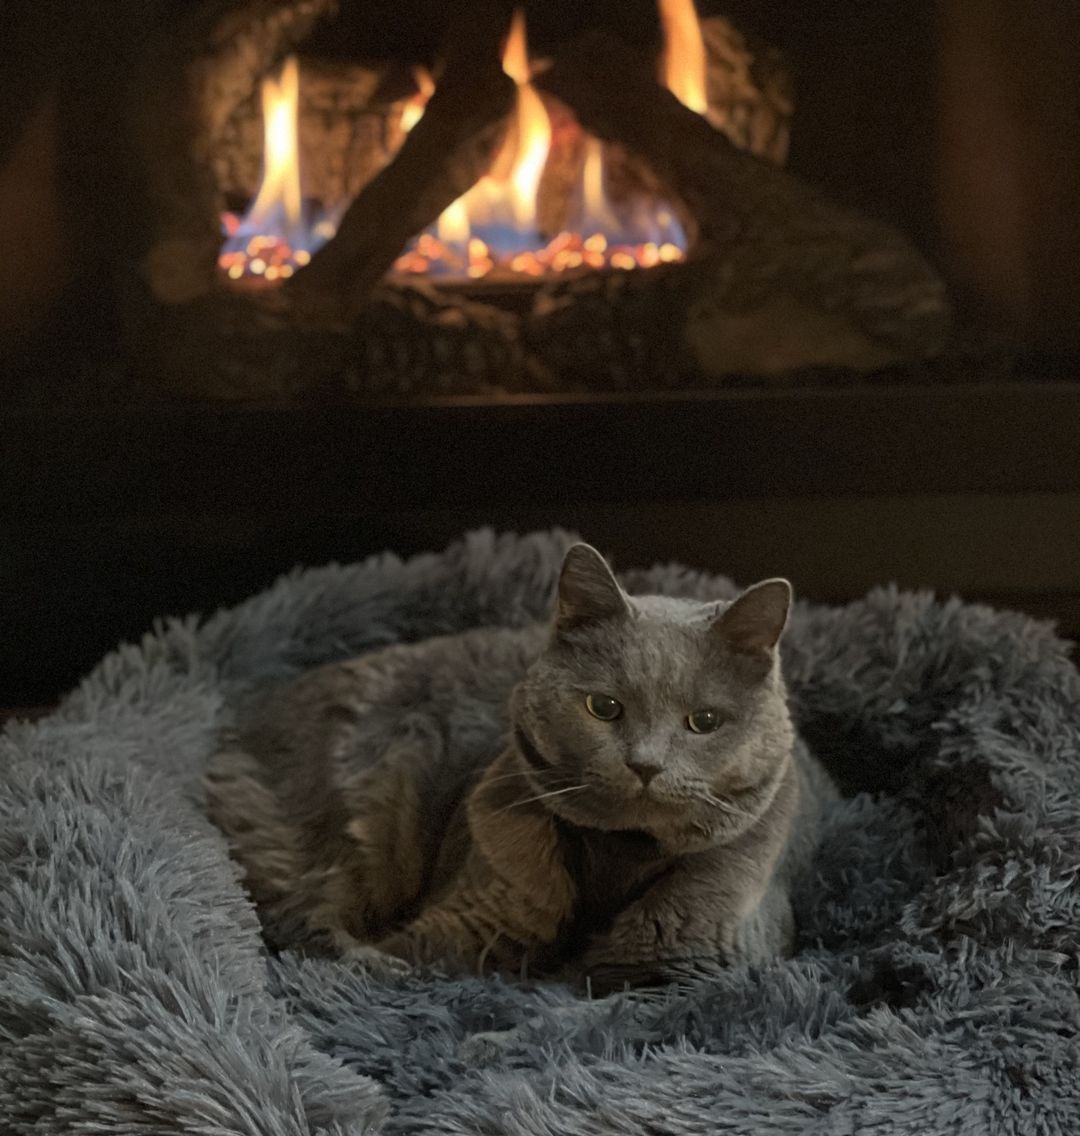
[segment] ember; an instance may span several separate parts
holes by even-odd
[[[480,238],[470,238],[463,252],[460,246],[448,244],[431,234],[423,234],[395,265],[396,271],[404,273],[438,275],[477,278],[500,272],[534,276],[580,269],[600,269],[609,268],[625,270],[684,259],[684,250],[674,242],[629,244],[610,244],[601,232],[583,238],[579,233],[563,232],[539,250],[519,253],[508,258],[498,258]]]

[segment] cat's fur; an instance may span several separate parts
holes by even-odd
[[[791,599],[787,581],[765,581],[728,604],[625,595],[596,551],[578,544],[565,557],[553,626],[514,630],[486,629],[381,651],[322,667],[274,692],[245,717],[235,740],[213,758],[207,780],[212,816],[230,837],[272,940],[350,950],[370,943],[394,957],[467,967],[589,974],[595,985],[659,980],[741,960],[760,961],[790,952],[795,934],[787,890],[812,853],[819,804],[833,792],[827,776],[795,737],[776,651]],[[614,696],[624,707],[618,720],[600,721],[585,708],[588,693]],[[686,715],[707,708],[719,710],[724,724],[713,733],[692,733]]]

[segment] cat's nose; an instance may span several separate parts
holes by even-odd
[[[637,774],[644,785],[648,785],[651,780],[661,771],[661,766],[646,759],[635,759],[627,762],[627,767]]]

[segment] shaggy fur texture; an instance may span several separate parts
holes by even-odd
[[[443,554],[301,573],[206,623],[171,623],[107,658],[49,720],[7,728],[0,749],[0,1132],[263,1134],[421,1133],[478,1136],[659,1136],[710,1132],[798,1134],[1077,1133],[1080,1129],[1080,1007],[1076,987],[1080,917],[1080,681],[1049,629],[1017,616],[885,589],[840,610],[797,606],[786,641],[786,672],[800,729],[851,795],[830,810],[813,880],[797,895],[800,953],[766,970],[740,969],[655,999],[621,995],[590,1002],[559,988],[422,976],[376,979],[340,963],[268,957],[222,838],[207,822],[198,779],[235,697],[263,681],[374,647],[487,624],[527,625],[546,613],[566,536],[498,537],[478,532]],[[625,577],[630,589],[730,597],[730,584],[668,566]]]

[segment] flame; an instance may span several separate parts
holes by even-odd
[[[657,0],[664,47],[661,57],[661,82],[688,108],[703,116],[708,110],[706,79],[707,70],[705,46],[693,0]]]
[[[539,235],[536,231],[536,198],[551,142],[550,121],[542,99],[531,85],[524,12],[515,10],[503,55],[503,69],[517,83],[517,97],[510,127],[487,175],[448,208],[437,224],[437,231],[450,233],[461,241],[467,223],[469,231],[497,228],[503,232],[490,235],[499,243],[514,245],[538,243]]]
[[[516,153],[505,190],[515,222],[521,230],[536,224],[536,196],[550,148],[551,130],[548,115],[537,92],[530,85],[521,85],[518,92],[516,121],[514,127],[516,138]]]
[[[504,72],[520,86],[525,86],[530,82],[531,76],[528,54],[525,19],[523,10],[519,8],[514,11],[503,54],[502,64]]]
[[[226,240],[218,259],[219,266],[231,280],[277,281],[288,277],[311,260],[311,254],[334,234],[336,226],[330,217],[306,218],[302,196],[297,125],[299,98],[299,69],[295,56],[286,58],[277,77],[265,77],[261,90],[264,131],[263,173],[256,196],[242,218],[227,212],[222,219]]]
[[[492,161],[490,171],[469,190],[445,209],[434,225],[439,241],[466,247],[474,232],[494,228],[503,230],[501,243],[540,242],[536,229],[536,198],[551,144],[550,118],[541,98],[531,84],[524,13],[519,9],[514,12],[502,58],[503,71],[518,84],[512,121],[502,144]],[[407,132],[416,125],[434,88],[430,75],[421,67],[414,71],[419,93],[405,105],[400,125]]]
[[[538,230],[537,197],[551,145],[552,127],[542,99],[531,83],[524,15],[519,9],[514,15],[502,58],[503,69],[517,83],[517,96],[511,125],[488,173],[444,211],[430,230],[416,238],[397,261],[397,272],[417,274],[438,273],[482,277],[496,268],[533,276],[585,267],[630,268],[683,258],[686,238],[670,210],[654,202],[636,202],[618,211],[610,204],[605,187],[605,152],[598,139],[586,137],[577,190],[573,230],[546,240]],[[407,108],[401,125],[411,129],[423,111],[415,102]],[[425,87],[420,82],[417,100],[426,101]]]
[[[434,92],[435,86],[433,78],[427,69],[418,65],[411,70],[417,86],[417,94],[407,102],[402,113],[401,122],[401,127],[404,132],[409,133],[422,116],[426,103]]]
[[[532,84],[524,12],[515,10],[503,52],[502,67],[518,86],[511,123],[487,174],[442,212],[432,229],[414,240],[398,262],[398,271],[425,272],[433,269],[463,273],[474,277],[485,274],[494,264],[494,257],[518,257],[544,244],[537,227],[537,195],[551,145],[551,123],[544,103]],[[407,107],[401,123],[408,130],[420,117]],[[422,85],[419,98],[427,99]]]
[[[602,146],[596,138],[588,137],[586,143],[580,181],[583,215],[578,222],[601,233],[618,231],[621,224],[612,209],[607,196],[604,183],[604,159]]]
[[[474,210],[482,215],[485,210],[495,217],[500,213],[501,198],[505,198],[515,225],[522,230],[536,228],[536,197],[551,143],[550,119],[539,95],[531,85],[524,13],[518,8],[514,13],[503,57],[503,69],[518,85],[516,105],[512,126],[487,178],[480,181],[482,201],[474,202]]]
[[[671,210],[658,201],[636,200],[613,206],[605,190],[605,150],[597,140],[586,135],[572,229],[547,240],[538,230],[537,196],[552,142],[552,125],[542,98],[532,85],[524,13],[516,10],[503,52],[503,69],[518,85],[511,125],[488,174],[442,212],[432,229],[412,241],[395,266],[400,273],[444,272],[479,277],[496,268],[532,275],[583,267],[630,268],[683,258],[686,239]],[[261,91],[264,122],[264,172],[256,195],[245,215],[223,214],[224,243],[218,264],[231,280],[265,282],[284,279],[309,262],[314,251],[334,235],[344,203],[316,217],[305,216],[297,135],[299,72],[295,57],[287,58],[278,76],[265,78]],[[702,114],[707,113],[705,48],[693,0],[657,0],[665,44],[661,61],[661,79],[686,106]],[[402,107],[401,127],[407,132],[420,120],[435,83],[425,68],[413,69],[418,93]]]
[[[586,135],[570,228],[547,241],[538,231],[537,196],[551,145],[552,127],[544,103],[531,83],[524,15],[519,9],[514,15],[503,54],[502,67],[518,86],[512,123],[487,175],[445,210],[429,230],[412,241],[395,265],[398,273],[485,276],[495,268],[533,276],[585,267],[627,269],[683,259],[687,245],[685,235],[672,210],[662,202],[644,198],[621,201],[616,209],[607,193],[605,149],[597,139]],[[707,112],[705,48],[693,0],[657,0],[665,45],[661,61],[661,80],[690,108],[701,114]],[[420,105],[407,106],[402,125],[409,129],[418,120],[431,88],[418,81]]]
[[[684,232],[670,209],[664,203],[640,198],[621,203],[618,211],[614,208],[606,191],[604,150],[600,141],[590,136],[586,141],[579,186],[580,213],[574,220],[574,231],[591,234],[583,242],[583,263],[598,267],[590,253],[604,252],[604,264],[617,268],[646,267],[683,258],[687,244]]]
[[[458,199],[445,209],[436,222],[437,233],[440,240],[449,244],[464,244],[468,241],[471,231],[467,200],[463,197]]]
[[[277,210],[283,211],[288,226],[293,227],[300,223],[302,207],[297,132],[297,116],[299,101],[299,72],[296,57],[289,57],[283,65],[278,79],[267,78],[262,85],[261,96],[264,125],[264,174],[258,193],[248,212],[247,219],[256,227],[269,224]]]

